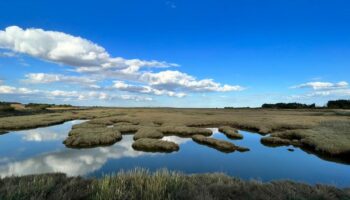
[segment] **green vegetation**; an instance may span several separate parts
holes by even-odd
[[[305,109],[316,108],[316,105],[314,104],[306,105],[308,104],[294,103],[278,103],[274,104],[264,104],[263,103],[262,108],[275,109]]]
[[[189,199],[198,200],[210,200],[214,199],[219,200],[235,200],[293,199],[338,200],[336,199],[350,200],[350,193],[349,189],[341,189],[330,186],[322,185],[311,186],[307,184],[299,183],[288,181],[274,181],[265,183],[253,180],[245,181],[222,174],[209,174],[187,175],[180,173],[162,170],[152,173],[143,169],[136,169],[128,172],[120,172],[115,175],[108,175],[100,179],[85,179],[77,177],[67,177],[63,174],[54,174],[34,175],[19,177],[12,177],[0,179],[0,199],[5,200],[26,200],[31,199],[40,200],[49,199],[53,200],[64,199],[72,199],[102,200],[109,199],[122,200],[126,199],[131,200],[185,200]]]
[[[350,100],[336,100],[334,101],[328,101],[327,106],[327,108],[336,109],[350,109]]]

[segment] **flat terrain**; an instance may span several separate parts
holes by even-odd
[[[350,111],[346,110],[313,109],[307,110],[247,109],[186,109],[164,108],[90,108],[79,110],[70,110],[50,113],[21,116],[4,117],[0,118],[0,132],[4,133],[13,130],[27,129],[56,124],[75,119],[90,119],[87,122],[74,126],[64,142],[67,146],[73,148],[86,148],[111,144],[119,141],[123,134],[135,134],[134,140],[149,138],[153,141],[168,135],[174,135],[182,137],[192,137],[196,135],[210,136],[212,132],[204,127],[221,127],[232,128],[233,133],[235,128],[259,133],[266,136],[262,138],[262,144],[272,146],[293,145],[324,158],[345,162],[349,162],[350,152]],[[144,139],[141,145],[134,145],[140,148],[144,146],[146,151],[157,151],[161,149],[168,149],[178,150],[172,143],[173,149],[161,145],[146,146],[155,143]]]

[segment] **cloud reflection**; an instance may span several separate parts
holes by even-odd
[[[116,159],[126,157],[136,157],[146,154],[143,152],[134,151],[131,146],[133,140],[131,135],[123,136],[123,140],[114,145],[107,147],[102,147],[90,149],[83,149],[79,150],[75,149],[64,149],[60,151],[44,154],[21,161],[11,162],[0,167],[0,176],[2,177],[14,175],[24,175],[55,172],[63,172],[70,176],[84,175],[99,169],[110,159]]]

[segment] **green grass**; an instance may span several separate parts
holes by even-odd
[[[249,181],[245,181],[222,174],[213,173],[209,174],[185,175],[181,173],[162,170],[152,173],[144,169],[136,169],[125,172],[120,172],[115,175],[108,175],[100,179],[85,179],[77,177],[67,177],[63,174],[33,175],[29,176],[4,178],[0,180],[0,199],[4,200],[11,199],[21,200],[34,199],[36,200],[47,199],[53,200],[58,199],[80,199],[103,200],[107,199],[148,200],[195,199],[193,200],[230,199],[262,199],[298,199],[302,200],[317,199],[331,200],[336,199],[350,199],[350,194],[349,189],[340,189],[335,187],[322,185],[311,186],[306,184],[287,181],[276,181],[265,183],[253,180]]]

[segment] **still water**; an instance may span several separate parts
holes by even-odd
[[[148,153],[133,150],[131,146],[133,140],[131,135],[124,135],[122,141],[108,147],[101,147],[89,149],[68,149],[61,143],[66,137],[72,125],[83,122],[76,120],[59,125],[22,131],[11,132],[0,136],[0,176],[22,175],[55,172],[61,172],[71,175],[91,176],[97,177],[110,173],[114,173],[120,170],[126,170],[138,167],[146,168],[152,171],[163,168],[189,173],[221,172],[245,179],[257,179],[263,181],[279,179],[287,179],[314,184],[319,183],[330,184],[342,187],[350,187],[350,165],[337,163],[323,160],[312,154],[307,153],[297,148],[289,147],[278,147],[274,148],[263,146],[260,142],[261,135],[240,130],[245,139],[232,141],[215,129],[212,137],[231,141],[237,145],[251,148],[248,152],[223,153],[211,148],[196,143],[189,139],[172,136],[163,138],[165,140],[174,141],[180,145],[180,151],[173,153]],[[288,151],[287,148],[294,148],[293,152]]]

